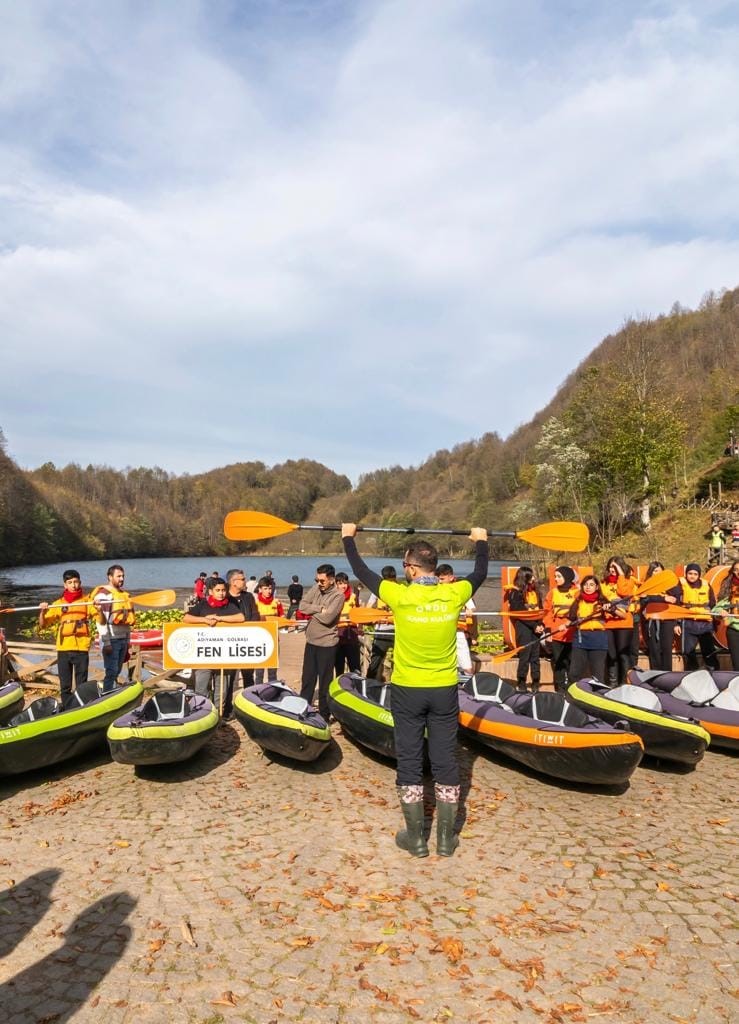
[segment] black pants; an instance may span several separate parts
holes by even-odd
[[[731,659],[732,669],[739,672],[739,629],[731,628],[727,628],[727,641]]]
[[[563,642],[552,640],[551,645],[552,652],[551,657],[551,662],[553,673],[554,686],[556,691],[564,692],[569,675],[572,644],[568,642]]]
[[[73,691],[73,676],[74,678],[74,688],[78,688],[83,684],[87,682],[89,665],[89,652],[72,650],[73,651],[58,651],[57,662],[58,673],[60,682],[60,693],[62,706],[67,708]]]
[[[607,630],[608,640],[607,664],[613,685],[625,683],[629,669],[632,667],[632,656],[633,628],[616,628]],[[606,682],[605,678],[600,681]]]
[[[650,620],[646,619],[641,620],[646,624],[646,644],[650,669],[666,671],[672,671],[672,656],[675,622],[656,620]]]
[[[361,662],[359,641],[356,636],[345,640],[340,640],[335,650],[335,672],[337,676],[343,674],[345,665],[347,666],[349,672],[359,672]]]
[[[607,650],[588,650],[573,646],[569,674],[572,681],[593,676],[601,682],[605,682]]]
[[[328,694],[328,688],[334,676],[335,668],[336,646],[324,647],[306,642],[303,661],[300,696],[312,704],[317,682],[318,690],[319,713],[328,722],[329,717]]]
[[[428,734],[428,747],[432,774],[436,784],[459,786],[459,768],[457,758],[458,700],[457,685],[425,688],[392,684],[391,698],[397,763],[397,786],[423,785],[423,754],[424,732]]]
[[[523,646],[523,650],[519,651],[517,669],[517,681],[520,687],[525,688],[528,672],[530,667],[532,685],[538,686],[540,679],[540,646],[537,635],[531,625],[525,621],[519,620],[514,620],[514,629],[516,646]]]
[[[368,678],[376,679],[383,682],[383,665],[388,651],[393,647],[394,641],[393,637],[376,632],[374,636],[367,673]]]
[[[699,645],[706,669],[717,670],[719,666],[716,651],[716,647],[712,632],[708,631],[698,634],[687,632],[683,625],[683,652],[685,660],[685,668],[689,671],[697,670],[699,666],[695,647]]]

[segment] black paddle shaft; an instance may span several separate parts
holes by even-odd
[[[370,532],[393,533],[407,535],[422,534],[469,537],[470,530],[457,530],[449,528],[440,528],[434,529],[430,528],[402,527],[377,527],[360,525],[356,527],[357,532]],[[340,531],[342,527],[338,526],[299,524],[296,528],[301,530]],[[517,534],[513,531],[499,531],[487,530],[488,536],[516,538]]]

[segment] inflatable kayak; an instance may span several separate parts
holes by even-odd
[[[364,678],[354,673],[347,673],[333,680],[329,688],[328,699],[331,713],[341,725],[343,730],[358,743],[388,758],[395,758],[394,723],[390,707],[391,687],[376,680]]]
[[[732,671],[720,671],[710,672],[704,669],[690,672],[675,672],[641,671],[633,669],[628,674],[628,682],[640,686],[657,695],[664,709],[671,714],[693,717],[710,734],[712,746],[739,751],[739,674]]]
[[[641,760],[644,748],[641,739],[633,733],[590,716],[569,702],[564,694],[541,691],[535,694],[522,693],[493,673],[480,673],[461,684],[459,691],[459,721],[463,734],[540,772],[572,782],[605,785],[621,785],[627,781]]]
[[[9,775],[49,766],[86,752],[105,743],[106,728],[120,715],[140,703],[143,692],[141,683],[131,683],[103,695],[95,682],[87,682],[73,691],[68,709],[62,710],[60,702],[54,697],[42,697],[32,702],[26,709],[15,716],[0,731],[0,775]]]
[[[149,648],[161,648],[163,641],[163,630],[159,629],[139,629],[141,630],[132,629],[130,636],[130,644],[140,647]]]
[[[234,694],[234,714],[250,738],[266,751],[304,762],[316,760],[327,748],[332,738],[328,725],[318,712],[286,685],[273,681],[246,688]]]
[[[219,716],[212,702],[205,697],[183,689],[159,691],[140,706],[115,720],[106,731],[112,759],[119,763],[137,765],[161,765],[182,762],[194,756],[208,740],[218,726]]]
[[[0,688],[0,725],[5,724],[23,709],[24,699],[24,691],[22,685],[17,682],[11,681]]]
[[[567,693],[572,703],[586,712],[596,716],[613,725],[625,721],[631,731],[641,737],[646,753],[654,757],[693,766],[701,760],[710,741],[710,734],[692,717],[683,717],[667,711],[657,693],[629,683],[611,688],[594,679],[585,679],[569,685]]]

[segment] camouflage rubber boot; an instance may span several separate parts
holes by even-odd
[[[437,852],[439,856],[451,857],[459,844],[459,840],[454,830],[458,810],[460,790],[459,786],[444,786],[436,784],[435,788],[437,827]]]
[[[398,786],[398,792],[406,826],[404,830],[398,831],[395,837],[396,845],[416,857],[426,857],[430,854],[424,834],[424,819],[423,786]]]

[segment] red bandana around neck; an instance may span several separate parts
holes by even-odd
[[[586,603],[595,604],[599,599],[599,595],[597,591],[592,594],[581,592],[580,599]]]
[[[211,595],[207,595],[207,602],[210,607],[217,608],[222,608],[228,604],[228,598],[218,599],[215,598]]]
[[[82,590],[71,592],[65,588],[62,596],[62,600],[67,604],[69,604],[79,600],[84,596]]]

